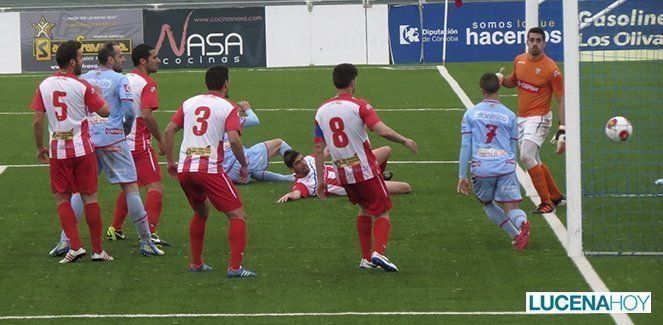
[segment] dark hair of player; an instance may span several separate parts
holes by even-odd
[[[480,88],[484,90],[488,95],[491,95],[495,93],[499,90],[500,86],[499,80],[495,73],[487,73],[483,74],[480,80]]]
[[[528,30],[527,37],[529,39],[530,34],[534,33],[535,34],[539,34],[543,36],[543,41],[546,42],[546,35],[544,31],[541,27],[534,27]]]
[[[351,82],[358,76],[358,71],[356,67],[352,64],[346,63],[337,65],[334,69],[333,74],[333,83],[337,89],[341,89],[349,87]]]
[[[205,77],[206,85],[209,90],[221,90],[225,84],[228,79],[229,81],[229,72],[228,68],[222,65],[215,65],[217,66],[210,67],[207,71]]]
[[[105,65],[108,61],[109,57],[111,57],[115,55],[115,53],[114,46],[118,44],[112,42],[108,42],[103,45],[103,47],[99,50],[98,55],[98,61],[101,65]]]
[[[132,60],[135,67],[138,67],[140,64],[140,59],[144,59],[147,60],[150,56],[150,51],[154,49],[154,47],[150,45],[144,44],[140,44],[134,48],[132,52]]]
[[[296,158],[301,154],[295,150],[294,150],[291,149],[284,152],[283,157],[285,165],[290,168],[293,168],[294,162]]]
[[[81,47],[81,43],[73,40],[69,40],[61,44],[58,48],[56,54],[56,59],[57,63],[60,68],[65,69],[68,67],[70,60],[77,59],[77,52]]]

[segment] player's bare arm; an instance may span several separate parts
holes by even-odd
[[[464,177],[459,179],[457,187],[457,192],[465,195],[469,195],[470,189],[470,180]]]
[[[515,75],[515,67],[514,70],[509,76],[503,77],[502,86],[506,87],[507,88],[515,88],[517,85],[517,79]],[[502,70],[499,71],[502,72]]]
[[[326,193],[327,185],[324,176],[324,169],[325,171],[324,162],[324,152],[326,148],[326,144],[324,140],[320,142],[316,142],[314,146],[315,160],[316,172],[318,183],[316,190],[317,196],[322,200],[326,200]]]
[[[48,163],[49,156],[48,149],[44,147],[43,143],[43,139],[45,120],[45,113],[41,111],[35,111],[33,119],[33,130],[37,152],[37,158],[40,162],[44,163]]]
[[[159,129],[156,119],[153,114],[153,110],[150,108],[142,108],[141,111],[143,120],[147,128],[150,133],[158,142],[159,151],[159,155],[165,155],[165,150],[162,135]]]
[[[552,143],[557,145],[556,150],[556,154],[563,154],[565,151],[566,134],[565,133],[565,116],[564,95],[557,96],[556,94],[556,99],[558,103],[558,109],[559,125],[558,130],[555,134],[551,140],[551,144]]]
[[[173,144],[174,136],[181,128],[176,124],[170,121],[164,133],[165,135],[165,141],[164,148],[167,160],[167,170],[170,177],[177,180],[177,163],[174,159],[173,150]]]
[[[231,149],[237,160],[240,164],[240,183],[246,183],[248,179],[248,166],[246,158],[244,154],[243,145],[239,134],[236,130],[232,130],[227,132]]]
[[[379,122],[374,126],[372,131],[381,136],[393,142],[399,143],[410,149],[413,154],[417,154],[417,145],[415,141],[411,139],[405,137],[401,135],[382,122]]]
[[[299,200],[302,196],[300,191],[298,190],[294,190],[294,191],[287,193],[277,200],[277,203],[284,203],[288,201],[292,201]]]

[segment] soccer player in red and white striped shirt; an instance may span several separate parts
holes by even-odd
[[[190,243],[192,258],[189,270],[195,272],[212,270],[212,268],[204,263],[202,257],[203,240],[208,212],[207,199],[219,211],[224,212],[230,221],[229,233],[230,259],[230,267],[226,270],[229,278],[255,277],[255,273],[245,269],[241,264],[246,243],[246,217],[239,194],[233,183],[225,173],[222,165],[224,154],[223,146],[224,134],[227,133],[231,148],[240,165],[241,182],[244,182],[248,176],[248,166],[240,137],[240,123],[237,105],[227,99],[229,81],[229,70],[223,66],[214,66],[207,70],[205,78],[209,92],[192,97],[185,101],[172,118],[165,131],[165,148],[168,164],[168,172],[171,177],[178,179],[194,212],[190,225]],[[184,134],[179,155],[179,162],[175,163],[172,150],[174,133],[182,129]]]
[[[365,127],[391,141],[402,144],[416,154],[417,144],[411,139],[404,137],[382,122],[367,101],[353,97],[356,86],[357,68],[351,64],[341,64],[335,67],[333,74],[333,82],[338,91],[338,95],[326,101],[319,107],[315,116],[314,139],[315,164],[318,181],[317,194],[320,199],[325,199],[327,187],[324,177],[324,148],[328,147],[339,181],[346,191],[351,203],[360,205],[360,211],[357,220],[357,226],[362,252],[361,268],[368,268],[379,266],[386,271],[398,271],[397,267],[384,256],[391,226],[389,212],[392,206],[386,186],[381,174],[381,169],[372,151]],[[373,251],[371,255],[371,228],[373,232]]]
[[[82,245],[76,225],[75,214],[70,203],[72,193],[80,192],[83,200],[86,220],[89,228],[93,250],[92,261],[109,261],[114,259],[102,249],[102,225],[100,208],[96,197],[98,173],[97,164],[89,131],[87,115],[94,112],[103,117],[110,115],[108,106],[87,81],[78,78],[82,67],[82,56],[81,43],[71,40],[60,45],[56,54],[56,60],[60,70],[43,80],[38,87],[31,106],[34,111],[33,129],[39,161],[50,164],[50,177],[51,189],[58,205],[57,210],[61,226],[70,240],[70,249],[60,263],[68,263],[73,262],[85,256],[86,252]],[[43,146],[44,116],[47,116],[50,136],[48,149]]]
[[[139,185],[147,190],[145,205],[152,239],[155,244],[165,246],[171,245],[162,240],[155,234],[162,210],[163,186],[161,172],[156,155],[151,143],[152,136],[157,140],[160,155],[164,154],[162,135],[152,111],[159,109],[157,82],[148,75],[157,72],[159,62],[161,62],[154,47],[146,44],[140,44],[132,50],[132,58],[135,68],[126,75],[133,97],[135,114],[136,118],[131,131],[127,137],[127,141],[133,157],[136,167]],[[116,209],[112,225],[107,232],[107,237],[112,240],[116,238],[124,239],[124,233],[120,230],[128,212],[125,193],[121,191],[116,202]]]

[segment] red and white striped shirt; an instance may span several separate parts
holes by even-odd
[[[136,118],[132,128],[131,132],[127,137],[128,144],[131,151],[145,151],[151,144],[151,135],[144,122],[142,116],[142,109],[150,109],[155,110],[159,108],[157,85],[153,79],[139,70],[135,69],[126,75],[133,97],[135,114]]]
[[[370,142],[365,127],[372,129],[380,120],[375,112],[367,101],[355,98],[349,94],[342,94],[328,100],[320,106],[315,116],[315,142],[325,141],[328,147],[341,184],[352,184],[373,178],[380,174],[379,164],[372,152]]]
[[[33,110],[45,112],[47,117],[50,141],[50,158],[63,159],[83,156],[94,152],[94,147],[91,142],[87,118],[89,113],[95,112],[104,105],[104,101],[86,80],[79,79],[71,73],[64,74],[59,71],[41,82],[37,89],[31,105]]]
[[[233,103],[214,92],[209,92],[205,94],[195,96],[185,101],[172,118],[171,121],[182,128],[184,135],[180,150],[178,169],[178,173],[187,172],[203,172],[213,174],[223,173],[222,163],[224,155],[223,144],[224,134],[228,131],[240,131],[241,129],[237,106]]]
[[[304,162],[309,166],[309,173],[305,176],[301,178],[295,177],[295,183],[291,190],[293,191],[297,190],[301,192],[302,197],[317,196],[316,190],[318,182],[315,166],[315,160],[314,155],[308,155],[303,158]],[[338,178],[333,166],[325,165],[325,170],[324,177],[327,184],[326,193],[337,195],[346,195],[346,191],[339,182]]]

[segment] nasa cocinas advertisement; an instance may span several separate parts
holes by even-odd
[[[172,69],[181,68],[194,68],[207,67],[218,64],[222,64],[229,67],[264,67],[266,63],[265,36],[265,8],[224,8],[222,9],[178,10],[145,10],[143,18],[144,24],[144,36],[145,42],[156,47],[161,61],[160,68]]]

